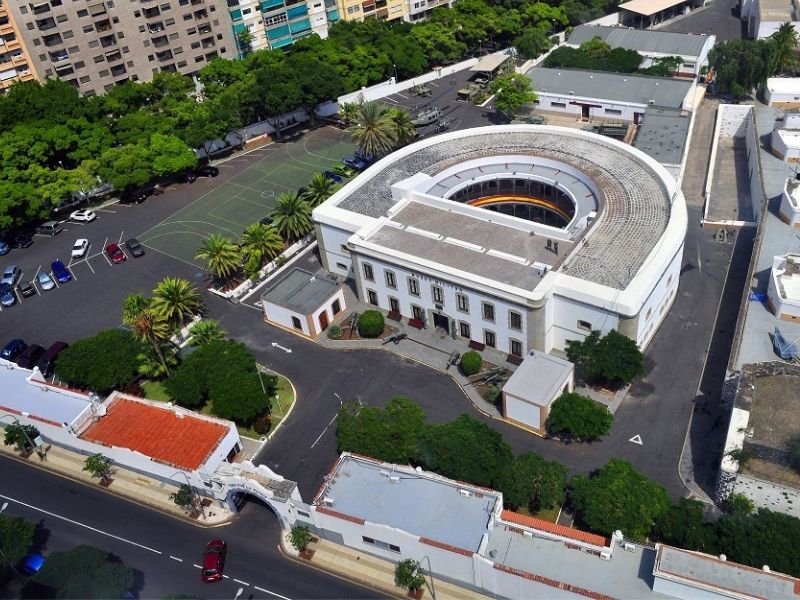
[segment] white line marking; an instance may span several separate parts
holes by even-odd
[[[327,426],[322,432],[311,446],[310,448],[313,449],[324,435],[326,432],[328,428]]]
[[[170,555],[169,558],[178,562],[183,562],[183,559]]]
[[[638,445],[643,445],[643,442],[640,435],[638,434],[628,440],[628,441]]]
[[[228,579],[229,579],[231,578],[227,575],[223,575],[223,578]]]
[[[245,586],[249,586],[250,584],[248,583],[234,578],[233,581],[240,584]]]
[[[201,566],[197,564],[193,564],[194,567],[198,569],[202,569],[202,567]]]
[[[285,596],[276,593],[258,586],[253,586],[256,590],[269,594],[282,599],[285,600],[291,600],[291,599]]]
[[[103,531],[82,523],[62,516],[32,505],[26,503],[11,497],[0,494],[0,498],[13,502],[52,517],[84,528],[103,535],[155,553],[161,555],[163,552],[113,534]]]

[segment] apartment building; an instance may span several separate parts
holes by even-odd
[[[243,30],[249,29],[252,40],[248,49],[252,51],[267,49],[275,49],[291,45],[298,39],[314,34],[327,38],[329,26],[339,20],[339,11],[336,0],[228,0],[227,4],[235,36],[239,36]]]
[[[456,0],[407,0],[407,9],[408,11],[406,20],[413,22],[423,20],[428,17],[435,8],[442,7],[451,8],[455,1]]]
[[[12,83],[19,81],[25,81],[38,78],[31,66],[31,61],[26,49],[22,43],[20,34],[16,27],[14,22],[9,16],[5,0],[0,0],[0,93],[4,93]]]
[[[406,20],[409,13],[409,0],[339,0],[339,11],[342,19],[349,21],[362,21],[366,19],[373,18],[384,20],[392,20],[401,19]]]
[[[160,71],[194,74],[215,57],[234,58],[237,54],[226,6],[218,0],[46,0],[48,1],[6,3],[9,21],[14,24],[23,44],[28,50],[32,67],[40,78],[58,78],[73,84],[85,95],[102,94],[125,80],[147,81]]]

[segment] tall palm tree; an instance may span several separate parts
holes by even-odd
[[[169,327],[165,319],[152,308],[152,301],[141,293],[127,296],[123,302],[123,323],[131,328],[133,333],[140,341],[150,343],[163,369],[163,373],[169,376],[170,372],[168,361],[161,349],[161,343],[169,337]]]
[[[254,223],[245,229],[240,240],[240,244],[242,251],[245,256],[247,261],[251,261],[259,268],[265,263],[279,255],[283,248],[283,240],[275,227],[260,223]]]
[[[241,262],[241,256],[240,251],[236,244],[229,239],[219,234],[211,234],[197,251],[195,258],[206,261],[208,270],[217,278],[221,280],[226,280],[236,272]]]
[[[168,322],[178,326],[182,325],[188,316],[200,310],[202,306],[202,302],[200,294],[188,280],[176,277],[166,277],[159,282],[154,289],[151,306],[154,312]]]
[[[395,141],[396,147],[405,146],[415,139],[416,135],[416,129],[409,113],[401,108],[391,107],[388,111],[393,124]]]
[[[348,126],[355,122],[360,109],[360,103],[354,102],[346,102],[338,106],[339,117],[347,127]]]
[[[338,186],[333,180],[327,177],[322,173],[315,173],[312,178],[303,197],[310,204],[312,208],[317,207],[330,197],[336,190]]]
[[[362,154],[376,157],[384,154],[391,150],[396,144],[395,127],[387,106],[377,102],[369,101],[360,105],[360,110],[354,123],[348,129],[354,142]]]
[[[170,369],[177,366],[178,360],[174,352],[170,351],[165,353],[159,348],[155,357],[152,352],[143,352],[137,355],[136,359],[139,361],[138,372],[145,377],[157,379],[166,376],[170,376],[171,372]]]
[[[150,308],[151,300],[140,292],[135,294],[129,295],[123,300],[122,319],[123,324],[133,329],[136,320],[141,313]]]
[[[791,22],[785,22],[769,37],[773,44],[773,50],[774,72],[769,75],[788,72],[787,71],[797,63],[795,53],[800,40],[800,36],[794,26]]]
[[[218,322],[214,320],[209,320],[203,319],[194,324],[189,330],[190,336],[189,343],[194,346],[199,346],[216,340],[223,341],[227,335]]]
[[[278,196],[276,206],[272,214],[273,224],[283,238],[288,241],[294,241],[302,237],[313,229],[313,224],[311,218],[311,206],[295,192],[286,192]]]

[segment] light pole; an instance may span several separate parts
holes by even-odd
[[[266,367],[264,367],[261,365],[257,365],[257,370],[263,393],[266,397],[267,393],[263,381],[261,377],[261,368],[263,367],[267,372],[277,376],[277,374]],[[282,405],[280,401],[280,392],[276,392],[276,398],[279,405],[281,412],[283,412]]]
[[[395,82],[396,84],[398,80],[396,64],[393,64],[395,80]]]
[[[20,575],[19,574],[14,566],[7,558],[4,551],[3,552],[2,547],[0,547],[0,555],[2,555],[3,560],[12,570],[16,575]],[[6,510],[9,504],[8,502],[4,502],[0,508],[0,513]]]
[[[427,560],[428,566],[428,573],[430,577],[430,584],[429,589],[431,593],[432,600],[436,600],[436,596],[435,594],[433,576],[430,558],[426,555],[427,556],[422,557],[422,560]],[[427,578],[426,580],[426,587],[427,585]]]
[[[483,40],[479,39],[479,57],[481,56],[482,52],[482,41]]]
[[[184,471],[177,471],[168,477],[171,479],[175,476],[173,475],[181,474],[186,480],[186,485],[189,487],[192,498],[193,505],[195,502],[199,505],[201,513],[204,519],[206,518],[205,512],[202,503],[199,499],[199,495],[195,491],[187,475]],[[165,481],[160,484],[161,489],[165,486],[167,482]]]
[[[36,445],[29,435],[25,428],[15,416],[6,414],[1,417],[0,416],[0,420],[7,418],[13,419],[15,425],[19,426],[21,431],[32,448],[35,449],[41,460],[45,460],[45,455],[38,445]]]

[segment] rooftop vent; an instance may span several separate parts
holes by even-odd
[[[390,483],[397,484],[400,482],[400,477],[395,475],[393,475],[389,477],[389,479]]]
[[[472,494],[469,490],[463,489],[459,489],[458,491],[461,496],[464,497],[470,497],[473,495]]]
[[[334,499],[326,496],[326,497],[323,498],[323,502],[326,506],[331,507],[334,505]]]

